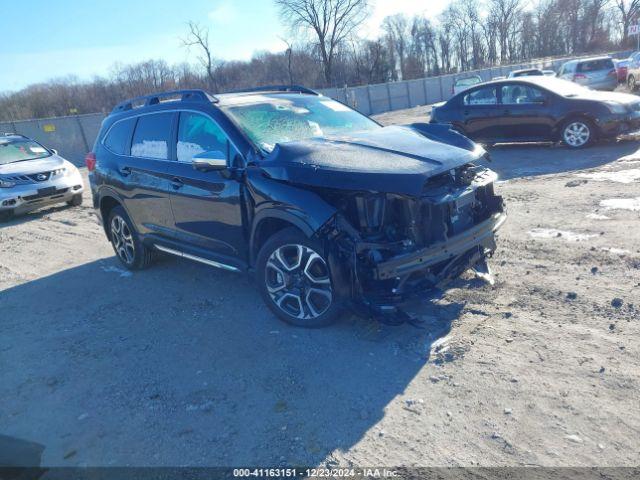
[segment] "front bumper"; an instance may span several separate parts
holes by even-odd
[[[72,199],[74,195],[83,193],[84,187],[82,178],[80,172],[73,172],[69,174],[45,182],[19,185],[9,188],[0,188],[0,211],[10,211],[16,214],[22,214],[48,205],[66,202]]]
[[[376,279],[381,280],[402,277],[427,268],[456,258],[479,247],[491,251],[495,248],[494,233],[502,226],[506,219],[506,215],[503,211],[494,214],[487,220],[452,238],[424,249],[395,257],[379,264],[375,270]]]
[[[598,127],[601,135],[605,137],[613,137],[636,131],[640,129],[640,110],[622,114],[612,114],[600,117],[595,121]]]

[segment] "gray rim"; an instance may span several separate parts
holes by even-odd
[[[578,147],[583,146],[589,141],[590,135],[590,129],[585,123],[581,122],[573,122],[566,127],[564,131],[564,139],[567,144],[573,147]]]
[[[267,290],[271,299],[278,308],[288,315],[297,319],[308,320],[317,318],[326,312],[331,306],[333,298],[331,281],[328,267],[324,259],[316,252],[307,246],[296,244],[289,244],[280,247],[272,253],[266,264],[265,279]]]
[[[111,224],[111,237],[114,248],[119,258],[128,265],[133,263],[135,256],[135,248],[132,234],[125,220],[121,216],[117,215],[113,217]]]

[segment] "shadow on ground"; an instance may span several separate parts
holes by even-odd
[[[74,268],[0,292],[3,317],[0,351],[1,376],[0,389],[5,415],[0,416],[0,432],[44,444],[43,465],[109,465],[204,466],[301,464],[312,465],[323,461],[333,449],[350,449],[367,433],[381,435],[376,428],[390,402],[402,394],[428,360],[433,341],[446,335],[462,310],[462,304],[424,304],[418,313],[426,320],[423,330],[411,326],[387,327],[353,317],[325,330],[305,330],[289,327],[276,320],[262,304],[255,289],[244,277],[179,260],[163,260],[155,268],[131,275],[119,269],[113,258]]]
[[[492,160],[487,166],[499,173],[501,180],[506,180],[523,177],[530,177],[567,172],[599,167],[614,162],[623,157],[636,153],[640,148],[640,142],[631,140],[600,143],[588,148],[576,150],[560,145],[542,144],[498,144],[488,149]]]

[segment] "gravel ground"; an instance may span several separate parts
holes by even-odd
[[[271,465],[279,464],[465,466],[631,466],[639,464],[640,413],[637,394],[640,384],[640,246],[637,235],[640,216],[640,141],[628,140],[576,152],[550,145],[493,147],[493,167],[502,175],[498,190],[506,199],[510,218],[500,234],[497,253],[491,262],[497,281],[493,288],[468,276],[454,283],[451,289],[410,309],[425,321],[424,328],[384,326],[350,316],[327,330],[307,331],[286,326],[270,315],[247,278],[169,257],[147,271],[131,274],[120,268],[88,204],[79,208],[57,207],[16,219],[0,228],[0,455],[48,466],[88,466]],[[424,117],[425,107],[382,117],[382,122],[405,122]]]

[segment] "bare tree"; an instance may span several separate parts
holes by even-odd
[[[204,68],[208,79],[209,89],[214,92],[218,92],[218,84],[215,72],[215,61],[210,47],[209,38],[209,30],[194,22],[188,22],[189,32],[188,36],[182,40],[183,45],[187,47],[196,47],[200,49],[201,53],[198,59]]]
[[[323,65],[325,84],[330,85],[332,81],[332,72],[334,61],[338,48],[365,19],[368,6],[368,0],[276,0],[283,20],[295,28],[301,28],[314,33],[317,38],[317,42]]]

